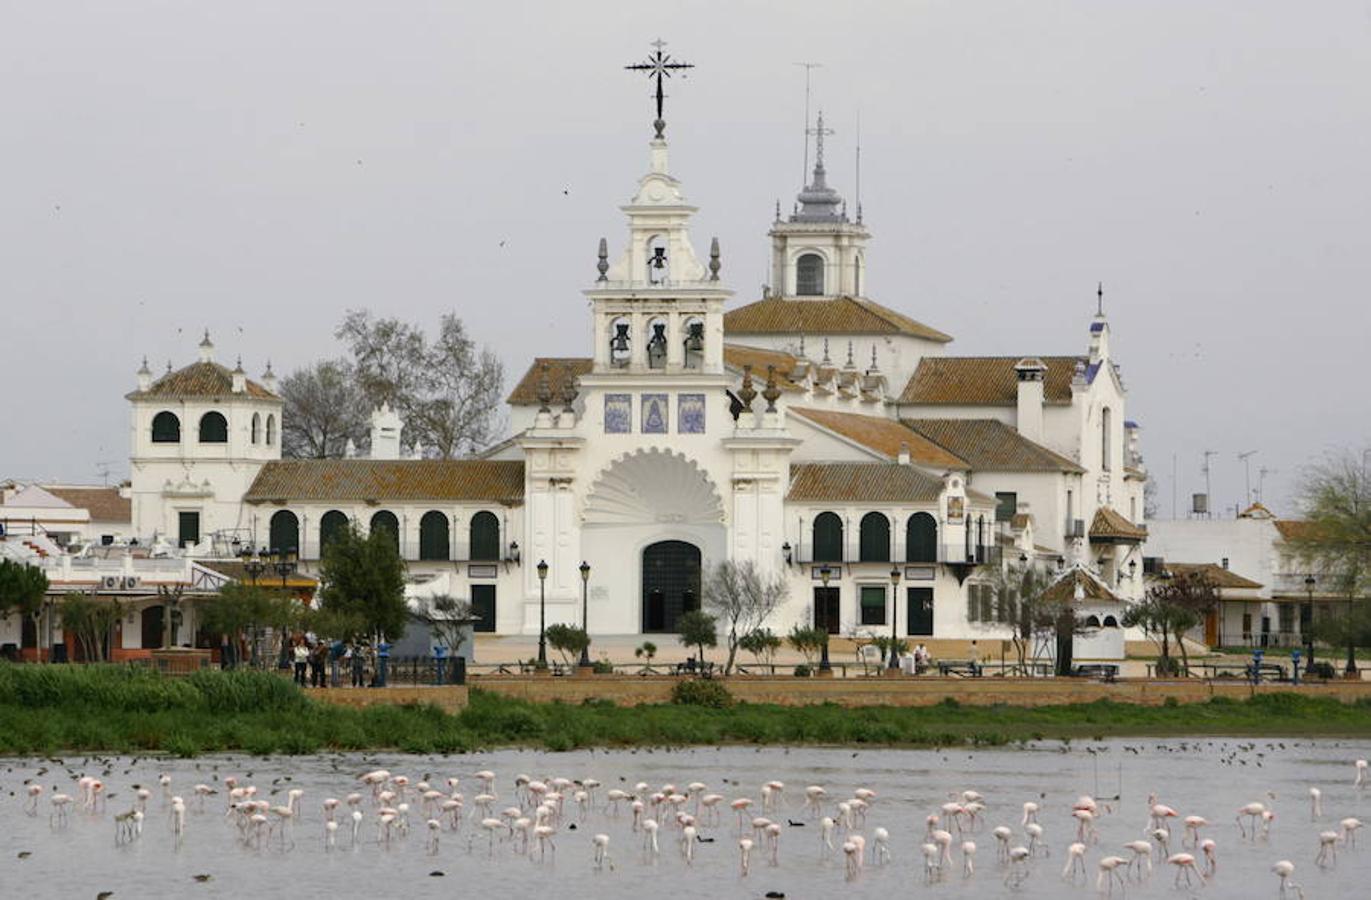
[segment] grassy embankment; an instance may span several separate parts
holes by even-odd
[[[654,746],[737,743],[747,744],[909,746],[1000,745],[1023,740],[1186,735],[1371,737],[1371,703],[1343,704],[1335,700],[1271,694],[1246,702],[1218,700],[1196,705],[1147,707],[1107,702],[1039,708],[961,706],[953,701],[918,709],[878,708],[846,709],[831,704],[801,708],[739,704],[726,708],[668,704],[622,709],[601,701],[578,705],[528,703],[473,691],[471,706],[456,716],[431,707],[374,707],[360,710],[312,702],[288,680],[265,672],[202,672],[188,678],[166,678],[147,670],[110,666],[0,666],[0,755],[28,755],[78,751],[127,754],[157,752],[186,756],[219,751],[293,754],[384,749],[443,754],[518,745],[562,751],[581,747]]]

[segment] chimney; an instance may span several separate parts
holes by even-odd
[[[139,392],[145,392],[150,389],[152,382],[152,376],[147,362],[147,358],[143,357],[142,364],[137,372],[137,384]]]
[[[902,441],[899,448],[897,460],[900,465],[908,466],[912,464],[911,451],[908,443]]]
[[[213,361],[214,353],[214,346],[210,338],[207,328],[199,345],[199,357],[201,362],[208,363]]]
[[[239,358],[234,369],[231,374],[231,391],[236,394],[244,393],[246,389],[246,376],[241,364],[241,358]]]
[[[272,369],[271,362],[268,360],[265,372],[262,377],[262,384],[268,390],[274,394],[277,392],[277,379]]]
[[[382,460],[396,460],[401,458],[401,447],[400,442],[403,423],[399,416],[387,404],[383,402],[382,406],[373,412],[371,419],[371,439],[370,458]]]
[[[1025,438],[1036,443],[1041,443],[1043,439],[1043,424],[1044,384],[1047,368],[1041,360],[1036,358],[1026,358],[1020,360],[1015,366],[1017,377],[1017,404],[1016,423],[1018,432]]]

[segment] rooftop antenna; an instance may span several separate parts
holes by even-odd
[[[1250,475],[1250,457],[1257,453],[1257,450],[1242,452],[1237,453],[1237,458],[1244,463],[1245,487],[1245,493],[1247,505],[1251,505],[1252,501]]]
[[[1103,317],[1103,292],[1102,281],[1097,282],[1097,316]]]
[[[801,183],[802,187],[808,183],[809,173],[808,154],[809,148],[811,93],[811,73],[814,68],[822,67],[822,63],[808,62],[798,62],[793,64],[804,68],[805,72],[804,149],[804,157]]]
[[[111,461],[99,460],[95,462],[95,468],[97,473],[102,479],[103,486],[109,487],[109,478],[111,471]]]
[[[1202,471],[1205,477],[1206,497],[1206,510],[1210,510],[1213,508],[1212,501],[1211,471],[1210,458],[1218,455],[1217,451],[1205,450],[1203,453]],[[1206,518],[1211,514],[1206,511]]]
[[[855,187],[856,219],[857,223],[862,223],[861,184],[860,178],[861,168],[861,142],[860,109],[859,107],[856,114],[855,155]]]
[[[1263,466],[1258,469],[1258,484],[1256,494],[1256,501],[1261,502],[1264,495],[1264,482],[1266,475],[1275,474],[1279,471]]]

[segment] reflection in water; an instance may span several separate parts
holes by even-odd
[[[1298,884],[1309,898],[1360,896],[1371,879],[1371,850],[1355,847],[1360,819],[1371,816],[1371,791],[1356,785],[1355,760],[1371,755],[1367,742],[1137,740],[1068,747],[1049,743],[1021,749],[931,751],[719,748],[561,753],[510,751],[468,756],[330,755],[293,758],[209,757],[191,761],[68,758],[0,761],[0,896],[81,897],[112,890],[112,897],[307,897],[344,892],[351,897],[450,897],[477,889],[512,896],[639,898],[646,892],[718,897],[883,897],[914,894],[1038,898],[1124,896],[1274,897]]]

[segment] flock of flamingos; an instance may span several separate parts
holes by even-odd
[[[373,843],[387,848],[415,832],[423,836],[428,853],[437,855],[440,842],[455,842],[469,854],[518,854],[540,862],[557,853],[557,842],[584,842],[593,869],[613,872],[617,853],[635,854],[652,863],[664,852],[677,854],[690,866],[702,844],[734,844],[739,876],[745,878],[755,864],[779,866],[783,837],[789,853],[815,853],[841,860],[847,880],[859,879],[865,866],[883,866],[892,860],[892,836],[885,827],[866,828],[869,814],[882,803],[875,791],[859,787],[847,797],[815,784],[796,792],[778,780],[758,785],[756,797],[728,797],[699,782],[653,786],[646,783],[607,789],[597,779],[518,775],[501,787],[493,771],[477,771],[466,780],[457,777],[417,780],[381,769],[360,774],[347,793],[308,803],[303,789],[289,787],[290,776],[279,777],[264,791],[232,775],[180,791],[170,775],[160,774],[157,785],[131,785],[131,804],[112,815],[116,845],[145,840],[145,825],[154,815],[178,849],[188,828],[222,827],[245,847],[288,851],[306,829],[330,851]],[[1013,809],[1014,826],[991,826],[997,877],[1017,888],[1040,867],[1074,884],[1089,883],[1092,854],[1095,889],[1105,897],[1151,878],[1154,868],[1170,867],[1176,887],[1202,888],[1219,870],[1221,824],[1245,841],[1265,841],[1276,819],[1271,795],[1236,809],[1232,825],[1182,812],[1150,796],[1139,837],[1116,848],[1100,848],[1096,825],[1103,816],[1129,813],[1084,795],[1064,810],[1047,809],[1033,800]],[[926,882],[978,878],[976,837],[986,832],[989,806],[982,794],[970,789],[953,795],[914,829]],[[31,818],[46,815],[53,831],[67,830],[74,815],[102,822],[115,795],[100,778],[71,773],[75,784],[65,792],[41,783],[46,767],[24,782],[23,809]],[[1310,840],[1311,865],[1332,868],[1339,853],[1355,847],[1362,821],[1349,816]],[[1304,897],[1293,860],[1279,859],[1270,866],[1280,897]],[[1061,867],[1043,862],[1051,850],[1042,818],[1072,835]],[[1315,824],[1324,820],[1320,788],[1309,788],[1308,817]],[[1354,790],[1371,787],[1367,760],[1355,760]],[[613,845],[608,829],[627,834],[623,850]],[[592,821],[608,830],[592,833]],[[210,815],[228,823],[216,827]]]

